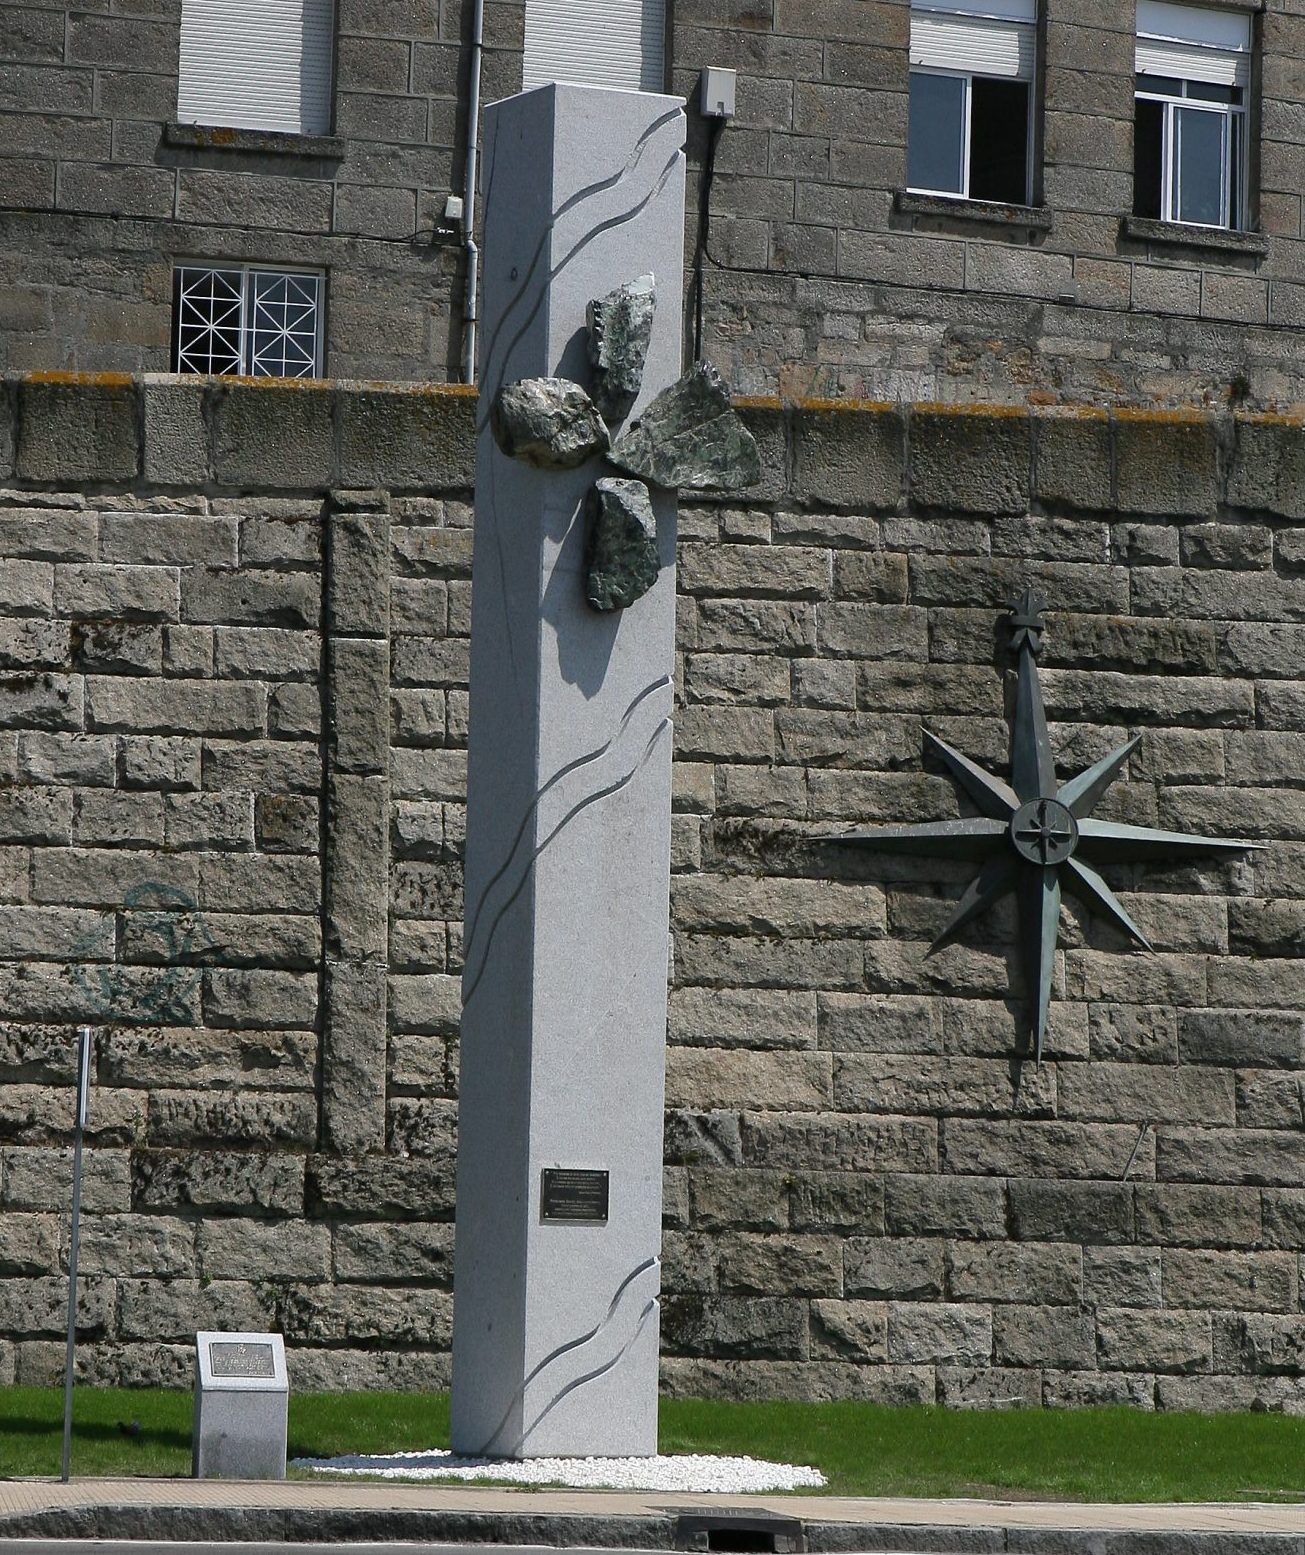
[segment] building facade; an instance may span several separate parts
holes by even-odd
[[[8,3],[0,17],[0,365],[7,369],[288,371],[409,381],[465,378],[467,127],[473,78],[484,102],[555,74],[674,90],[690,100],[689,314],[701,289],[701,345],[742,390],[882,399],[1290,406],[1303,399],[1299,366],[1305,310],[1301,169],[1305,153],[1305,21],[1286,0],[1230,0],[1216,7],[1073,0],[653,0],[595,8],[537,0],[480,7],[443,0],[277,0],[300,50],[267,50],[254,7],[140,3],[101,8]],[[699,111],[698,78],[708,65],[737,71],[737,109],[727,123]],[[250,81],[250,59],[271,55],[266,78]]]
[[[695,0],[670,7],[340,0],[327,26],[316,0],[0,8],[0,1300],[0,1382],[52,1383],[62,1368],[74,1026],[95,1027],[78,1360],[99,1382],[188,1384],[197,1328],[282,1330],[296,1388],[439,1388],[447,1383],[453,1232],[475,389],[453,384],[465,357],[467,115],[479,14],[486,99],[571,63],[692,96],[704,65],[738,71],[732,119],[691,112],[686,334],[733,375],[764,463],[755,491],[681,508],[662,1331],[664,1387],[681,1393],[985,1404],[1305,1409],[1305,1019],[1305,624],[1305,434],[1298,408],[1305,18],[1291,9],[1067,0]],[[1062,912],[1044,1064],[1031,1061],[1013,914],[1003,908],[930,958],[970,871],[838,846],[831,832],[956,818],[964,797],[925,745],[925,727],[994,772],[1007,760],[1012,688],[1004,603],[1029,583],[1048,596],[1042,679],[1057,767],[1069,775],[1140,736],[1099,814],[1117,823],[1253,838],[1262,849],[1194,867],[1110,868],[1107,881],[1155,947],[1144,956],[1078,901]],[[242,57],[223,30],[278,6],[286,29]]]

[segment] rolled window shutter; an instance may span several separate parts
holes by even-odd
[[[181,122],[308,134],[322,134],[330,130],[333,66],[334,0],[182,0],[178,117]]]
[[[910,59],[912,65],[996,77],[1032,80],[1036,54],[1035,28],[1030,24],[1007,19],[920,9],[912,11]]]
[[[1158,75],[1228,86],[1245,86],[1249,83],[1252,39],[1250,20],[1246,14],[1163,3],[1159,0],[1138,0],[1136,64],[1137,75]]]
[[[659,93],[664,91],[665,0],[527,0],[523,73],[523,87],[527,90],[553,81]]]
[[[936,12],[983,17],[994,19],[1034,24],[1037,20],[1037,0],[912,0],[912,13]]]

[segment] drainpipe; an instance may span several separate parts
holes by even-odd
[[[463,380],[469,384],[475,382],[476,368],[478,305],[478,249],[474,236],[476,208],[478,138],[484,28],[484,0],[474,0],[467,109],[467,145],[464,182],[463,217],[465,267],[463,351]]]

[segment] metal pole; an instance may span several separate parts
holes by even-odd
[[[69,1482],[70,1472],[73,1389],[80,1209],[81,1200],[83,1139],[87,1116],[92,1036],[91,1027],[80,1027],[79,1033],[78,1098],[74,1138],[73,1186],[69,1262],[69,1287],[61,1478],[64,1483]]]

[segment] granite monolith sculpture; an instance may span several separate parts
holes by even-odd
[[[485,113],[484,328],[476,495],[451,1441],[458,1452],[507,1457],[648,1454],[656,1452],[659,1269],[668,914],[675,533],[675,494],[656,489],[634,504],[656,566],[631,529],[623,546],[603,540],[620,585],[596,609],[586,598],[592,563],[590,490],[613,471],[594,456],[574,465],[549,453],[550,406],[587,438],[585,406],[563,385],[500,397],[508,386],[561,379],[596,391],[585,322],[591,305],[649,270],[665,291],[645,340],[630,331],[644,357],[633,414],[679,376],[685,119],[679,99],[553,83],[495,105]],[[604,375],[626,386],[610,331],[602,350]]]

